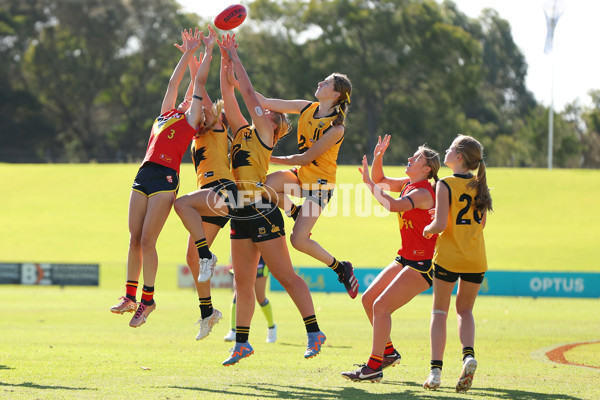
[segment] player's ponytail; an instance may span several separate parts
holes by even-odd
[[[219,123],[221,122],[219,117],[220,117],[223,111],[224,105],[224,101],[221,99],[212,104],[212,106],[210,110],[203,109],[206,114],[210,113],[210,115],[206,115],[205,121],[209,121],[210,123],[209,125],[205,124],[201,126],[199,130],[199,135],[214,130]],[[226,120],[224,117],[224,129],[227,130]]]
[[[280,139],[291,131],[291,124],[286,114],[278,112],[271,111],[273,121],[277,126],[274,133],[274,137],[273,146]]]
[[[345,75],[337,73],[333,73],[334,83],[333,89],[341,95],[338,97],[338,101],[336,104],[336,109],[338,113],[337,117],[332,121],[332,126],[341,125],[345,125],[345,119],[350,105],[351,99],[352,85],[348,77]]]
[[[468,185],[477,191],[475,198],[475,209],[479,212],[493,211],[491,195],[487,183],[486,172],[486,168],[484,160],[484,149],[480,142],[472,137],[463,135],[459,135],[455,141],[457,151],[462,155],[464,166],[471,171],[477,170],[477,175],[475,180]]]
[[[431,186],[433,186],[434,190],[436,185],[439,180],[438,173],[441,166],[441,162],[438,153],[434,150],[425,145],[421,145],[418,149],[425,158],[428,166],[430,167],[430,171],[428,175],[427,179],[433,179],[435,183]]]

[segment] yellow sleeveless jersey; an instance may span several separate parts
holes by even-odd
[[[264,186],[272,152],[272,148],[265,145],[261,140],[254,127],[248,126],[244,126],[237,131],[234,137],[231,154],[232,172],[238,188],[238,198],[244,207],[260,199],[265,190]]]
[[[321,189],[333,189],[336,181],[337,161],[340,146],[343,140],[343,137],[333,146],[313,161],[307,165],[298,167],[298,178],[303,188],[308,190]],[[331,123],[336,118],[338,114],[334,113],[322,118],[318,118],[314,117],[320,103],[314,101],[302,110],[298,123],[298,144],[300,153],[304,153],[332,127]]]
[[[459,273],[478,273],[487,271],[487,263],[484,238],[483,234],[482,215],[474,209],[475,190],[466,186],[476,178],[474,176],[454,175],[442,179],[437,183],[445,185],[449,191],[450,205],[447,226],[445,230],[440,234],[436,243],[433,262],[452,272]]]
[[[192,157],[195,167],[197,175],[197,187],[199,188],[212,182],[218,180],[234,180],[230,167],[228,141],[227,133],[224,128],[223,130],[214,130],[206,132],[192,141]]]

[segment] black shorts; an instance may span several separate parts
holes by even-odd
[[[223,228],[231,218],[233,214],[233,210],[231,206],[231,202],[236,200],[238,191],[235,182],[225,179],[219,179],[202,186],[201,189],[211,189],[214,191],[227,202],[228,210],[228,215],[210,216],[202,216],[203,222],[209,223]]]
[[[398,255],[395,259],[396,262],[404,266],[404,267],[408,267],[422,274],[421,275],[427,282],[430,287],[432,286],[433,273],[432,260],[426,260],[414,261],[406,259]]]
[[[451,283],[456,282],[459,278],[464,281],[479,284],[483,283],[485,272],[477,273],[457,273],[449,271],[443,268],[436,263],[434,269],[434,274],[435,278]]]
[[[326,206],[333,195],[333,189],[303,189],[301,184],[301,196],[307,200],[312,201],[317,204],[322,208]],[[298,178],[298,173],[296,168],[291,170]]]
[[[284,221],[281,213],[275,204],[262,202],[259,208],[255,203],[236,210],[236,215],[232,217],[230,225],[231,228],[230,239],[250,239],[254,242],[261,242],[285,236]]]
[[[179,177],[177,173],[174,169],[152,162],[145,162],[139,169],[132,186],[132,190],[139,192],[149,197],[157,193],[172,192],[177,194],[179,187]]]

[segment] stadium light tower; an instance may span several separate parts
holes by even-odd
[[[565,4],[563,0],[547,0],[544,5],[544,12],[546,17],[547,27],[547,33],[544,51],[545,53],[550,55],[551,69],[551,79],[550,86],[551,96],[549,113],[548,134],[548,169],[552,169],[553,147],[553,123],[554,119],[553,100],[553,92],[554,68],[552,56],[553,41],[554,31],[559,18],[563,13],[565,9]]]

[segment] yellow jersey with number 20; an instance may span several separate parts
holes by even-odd
[[[449,192],[450,205],[446,229],[440,234],[436,243],[433,262],[449,271],[457,273],[478,273],[488,271],[482,221],[483,215],[476,211],[474,199],[477,193],[474,188],[469,188],[468,184],[476,178],[471,175],[455,175],[440,179],[438,183],[446,186]]]

